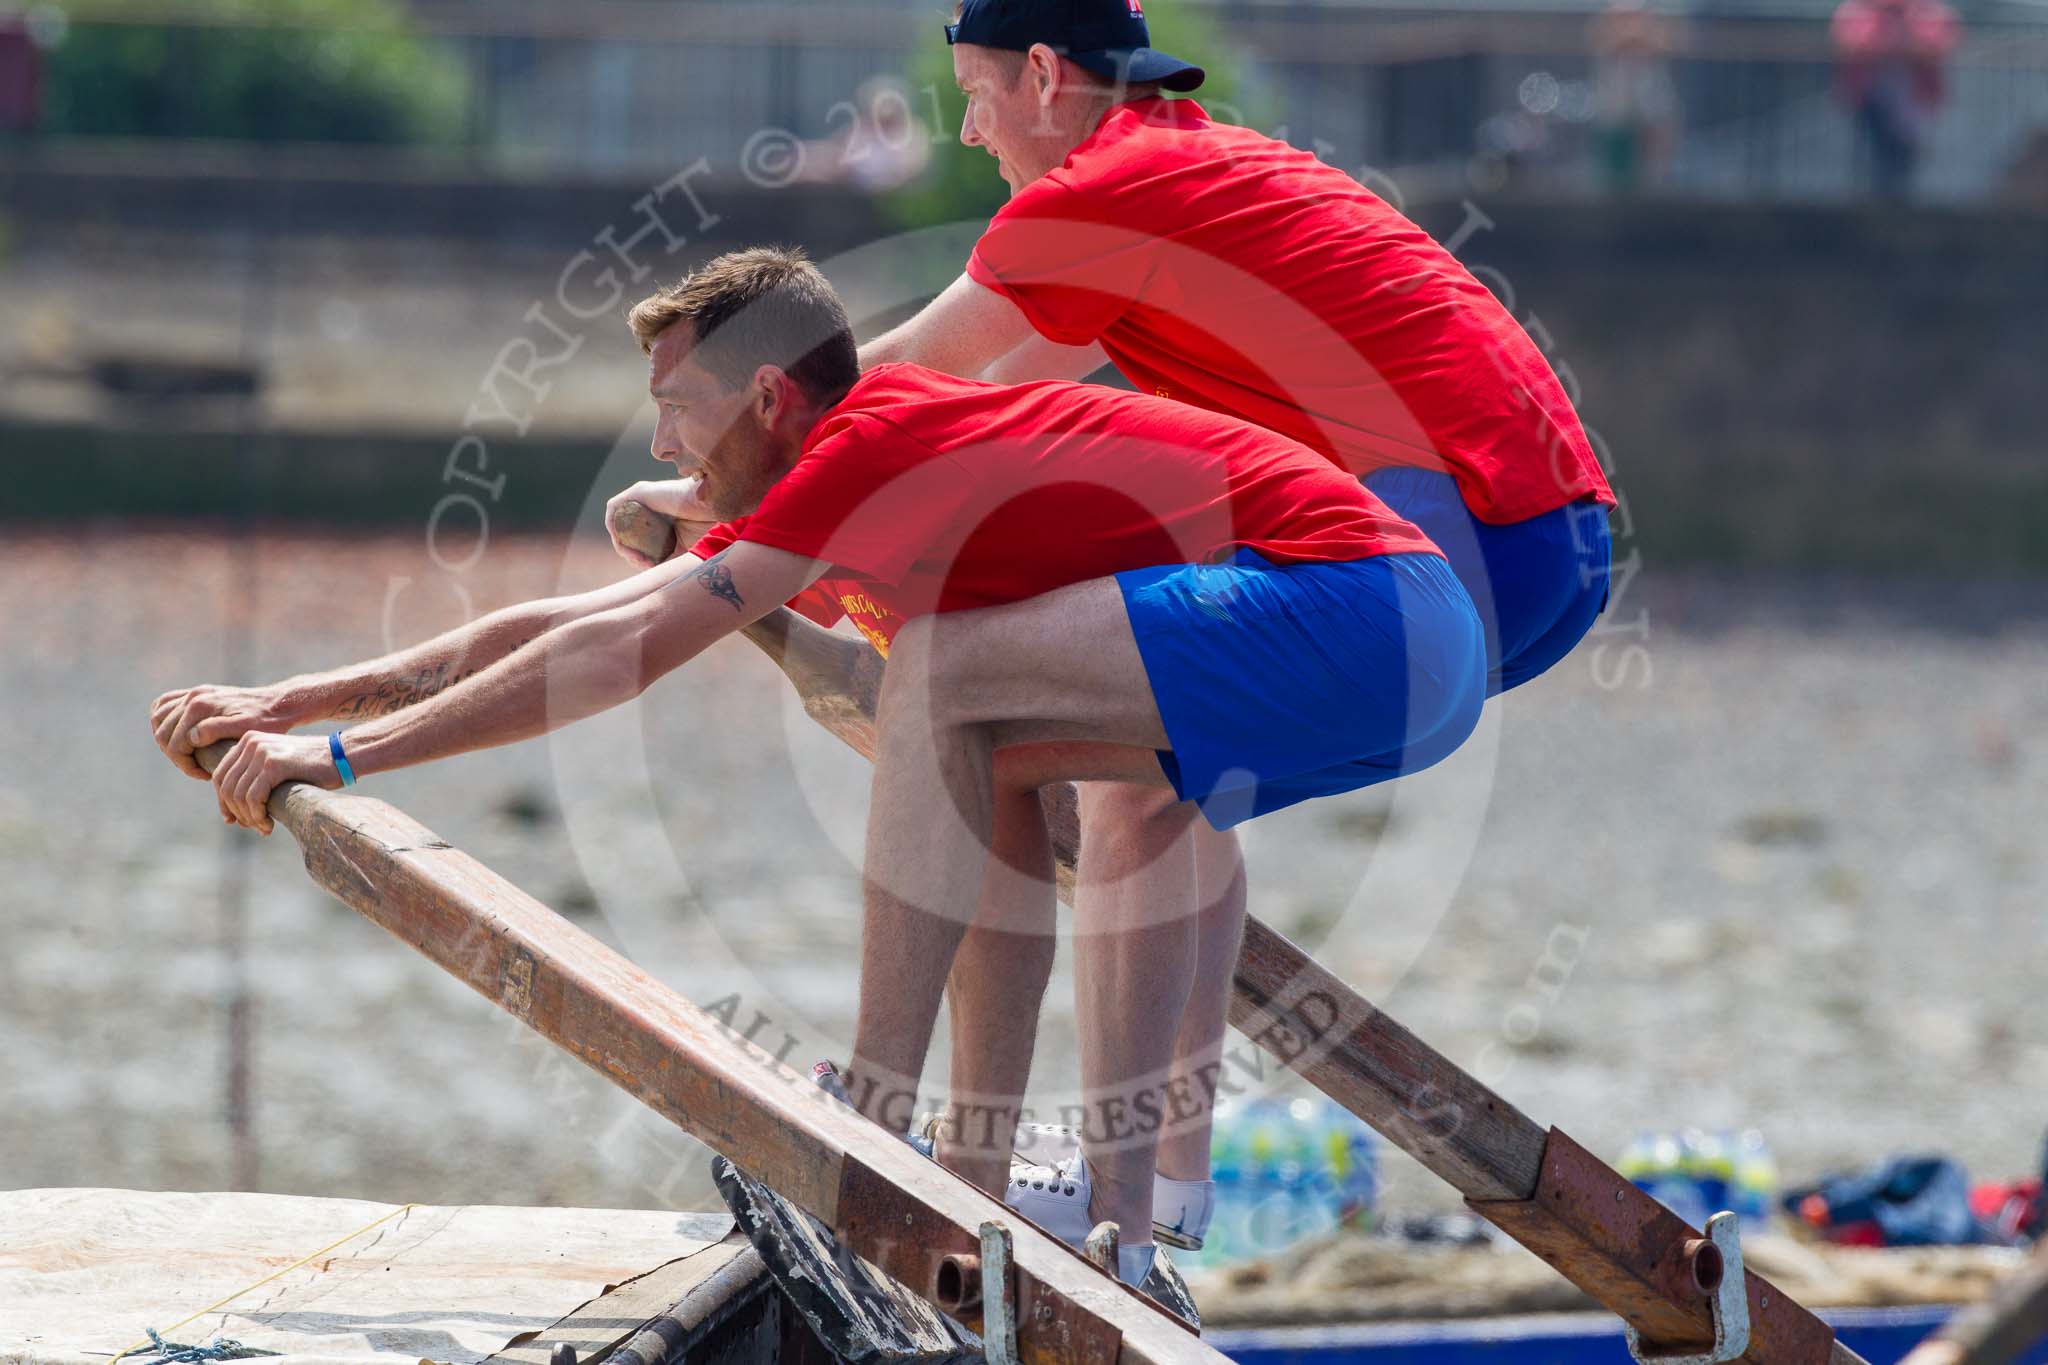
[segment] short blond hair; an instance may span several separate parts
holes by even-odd
[[[743,386],[761,364],[782,367],[813,401],[836,400],[859,378],[857,349],[847,312],[832,285],[798,247],[763,246],[726,253],[633,306],[626,320],[644,352],[651,353],[656,339],[678,323],[688,322],[693,330],[693,355],[700,365],[733,388]]]

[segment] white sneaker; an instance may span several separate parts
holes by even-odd
[[[1079,1129],[1068,1126],[1032,1123],[1018,1123],[1013,1140],[1014,1155],[1032,1164],[1057,1165],[1077,1156],[1081,1150]]]
[[[1054,1166],[1077,1156],[1080,1149],[1079,1130],[1068,1126],[1030,1123],[1018,1123],[1013,1139],[1013,1164]]]
[[[1077,1156],[1080,1150],[1078,1130],[1071,1127],[1045,1124],[1019,1123],[1014,1132],[1010,1164],[1013,1170],[1034,1166],[1057,1166]],[[946,1127],[947,1115],[944,1111],[927,1111],[919,1116],[911,1131],[913,1144],[930,1156]]]
[[[1094,1228],[1089,1212],[1091,1184],[1085,1161],[1077,1154],[1069,1160],[1052,1166],[1013,1164],[1003,1202],[1050,1234],[1079,1249]]]
[[[1155,1239],[1182,1250],[1201,1250],[1215,1210],[1214,1181],[1179,1181],[1156,1175],[1154,1184],[1153,1227]],[[1063,1125],[1019,1124],[1015,1141],[1016,1156],[1050,1168],[1080,1162],[1079,1130]],[[1013,1158],[1013,1176],[1021,1164]]]
[[[1054,1167],[1013,1162],[1011,1183],[1005,1190],[1005,1203],[1086,1255],[1086,1242],[1093,1230],[1088,1221],[1090,1175],[1079,1152]],[[1149,1296],[1200,1332],[1200,1314],[1184,1281],[1166,1253],[1155,1244],[1118,1247],[1116,1278]]]

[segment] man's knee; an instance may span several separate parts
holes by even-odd
[[[905,687],[927,694],[934,722],[943,725],[997,724],[1008,722],[1099,721],[1104,707],[1133,708],[1131,694],[1136,691],[1149,709],[1150,697],[1116,580],[1099,578],[1010,604],[938,613],[907,621],[892,641],[888,667]]]
[[[1193,803],[1178,801],[1169,789],[1114,782],[1089,782],[1078,785],[1080,835],[1091,889],[1122,885],[1149,901],[1146,918],[1177,915],[1192,909],[1194,863],[1188,835],[1200,816]]]
[[[1175,836],[1186,830],[1199,814],[1193,803],[1180,800],[1170,788],[1118,782],[1084,782],[1077,787],[1080,818],[1084,831],[1100,829],[1107,835],[1145,831]]]
[[[878,707],[916,705],[933,728],[944,728],[989,722],[985,700],[977,695],[979,685],[973,671],[977,653],[976,631],[962,618],[927,615],[907,620],[892,639]]]
[[[1204,909],[1232,904],[1241,909],[1245,898],[1245,873],[1241,848],[1235,830],[1218,831],[1201,819],[1191,825],[1190,833],[1194,849],[1198,890]]]
[[[916,723],[936,732],[984,722],[972,693],[973,684],[961,666],[962,650],[954,643],[960,633],[936,616],[921,616],[906,621],[892,640],[877,703],[877,719],[884,724]]]

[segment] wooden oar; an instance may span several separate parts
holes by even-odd
[[[295,835],[314,881],[827,1226],[848,1249],[928,1298],[948,1257],[977,1255],[982,1223],[999,1221],[1011,1228],[1018,1359],[1055,1365],[1227,1365],[1182,1323],[892,1135],[864,1119],[591,936],[382,801],[293,782],[274,790],[267,805],[274,822]],[[198,752],[201,765],[212,772],[231,747],[223,742]],[[953,1315],[978,1331],[979,1310],[969,1305]]]
[[[2035,1344],[2048,1338],[2048,1243],[2043,1244],[2030,1261],[1999,1284],[1989,1300],[1963,1308],[1904,1357],[1900,1365],[2009,1365]]]
[[[1233,1026],[1458,1190],[1470,1206],[1551,1263],[1563,1275],[1635,1329],[1647,1345],[1683,1353],[1711,1352],[1721,1256],[1704,1237],[1560,1131],[1546,1130],[1368,1001],[1255,916],[1248,920],[1229,1012]],[[745,632],[786,672],[809,714],[859,753],[874,757],[874,712],[884,661],[864,643],[825,631],[783,607]],[[1857,1365],[1861,1358],[1835,1340],[1832,1329],[1761,1277],[1745,1270],[1750,1342],[1739,1356],[1758,1365]],[[676,548],[672,524],[649,508],[623,503],[610,522],[621,541],[658,562]],[[1059,867],[1061,897],[1071,901],[1073,864],[1079,837],[1071,786],[1044,795]]]

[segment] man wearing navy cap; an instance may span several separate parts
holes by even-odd
[[[1139,0],[1038,0],[1034,3],[970,3],[960,6],[954,22],[944,27],[949,45],[1028,55],[1035,47],[1046,46],[1059,57],[1096,76],[1127,87],[1152,84],[1177,93],[1192,92],[1202,84],[1206,73],[1199,67],[1151,48],[1149,30]]]

